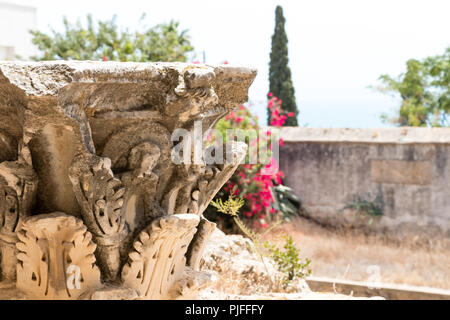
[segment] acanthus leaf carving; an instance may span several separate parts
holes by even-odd
[[[31,297],[39,299],[76,299],[87,291],[97,289],[100,285],[100,271],[96,265],[94,253],[96,245],[91,241],[92,237],[80,219],[60,213],[54,213],[30,217],[25,220],[18,234],[19,241],[16,245],[19,252],[17,256],[18,260],[17,267],[17,287]]]
[[[171,182],[168,187],[168,191],[163,200],[163,204],[168,214],[192,213],[201,216],[222,186],[228,181],[237,168],[242,163],[247,151],[247,145],[242,142],[232,142],[222,148],[230,151],[231,159],[225,159],[224,164],[213,164],[207,165],[209,158],[202,164],[181,164],[176,166],[174,172]]]
[[[156,202],[155,198],[159,180],[159,175],[153,171],[157,165],[161,155],[160,148],[155,144],[148,142],[144,142],[131,149],[128,159],[128,171],[118,174],[126,189],[126,220],[131,230],[142,229],[142,224],[147,225],[151,219],[162,214],[153,207]]]
[[[129,254],[129,260],[124,266],[122,272],[122,280],[124,284],[137,290],[137,291],[143,299],[165,299],[169,298],[169,293],[172,286],[182,277],[186,262],[185,254],[192,239],[196,231],[196,227],[199,222],[199,217],[195,215],[186,214],[165,216],[153,221],[150,226],[140,233],[133,245],[133,249]]]

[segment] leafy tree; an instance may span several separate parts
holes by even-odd
[[[141,25],[145,15],[139,21],[140,30],[131,33],[128,29],[120,30],[116,23],[116,15],[111,20],[94,22],[92,15],[87,15],[87,29],[78,21],[72,25],[65,17],[63,20],[65,31],[60,33],[52,29],[50,35],[36,30],[31,31],[33,44],[37,46],[41,54],[31,58],[35,60],[104,60],[145,62],[146,61],[180,61],[185,62],[187,58],[186,53],[193,51],[187,29],[179,32],[179,23],[175,21],[149,28]]]
[[[285,19],[283,15],[283,11],[281,6],[277,6],[276,9],[275,31],[272,37],[272,47],[270,57],[269,73],[270,91],[272,95],[282,100],[282,109],[287,112],[293,112],[294,116],[287,119],[284,126],[298,126],[297,117],[299,112],[298,111],[295,98],[295,92],[292,81],[290,68],[288,66],[288,39],[285,30]],[[271,123],[271,111],[268,109],[268,123]]]
[[[378,88],[381,92],[393,93],[400,96],[402,100],[400,106],[398,115],[391,118],[386,114],[382,115],[382,119],[400,126],[450,126],[448,118],[450,111],[450,46],[444,54],[424,59],[420,61],[415,59],[408,60],[406,64],[407,71],[395,78],[388,75],[384,74],[379,77],[381,84]]]

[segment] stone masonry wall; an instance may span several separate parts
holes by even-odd
[[[280,168],[286,173],[285,184],[294,189],[296,194],[300,196],[308,216],[322,223],[334,225],[357,225],[380,231],[388,231],[398,234],[406,232],[424,235],[444,235],[448,237],[450,233],[450,129],[440,128],[341,129],[287,128],[283,128],[280,134],[286,144],[280,148]],[[362,219],[360,215],[355,215],[356,210],[344,209],[348,205],[355,202],[358,198],[374,203],[382,212],[381,218],[370,221],[370,217]]]

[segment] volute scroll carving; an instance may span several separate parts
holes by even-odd
[[[96,255],[99,261],[99,265],[102,270],[105,280],[116,280],[120,267],[120,249],[121,241],[126,237],[127,233],[125,226],[125,220],[123,208],[125,189],[120,180],[115,178],[111,168],[111,161],[107,158],[102,158],[88,153],[84,153],[76,156],[68,174],[73,185],[75,195],[80,205],[82,217],[88,229],[94,236],[94,240],[98,245]]]
[[[32,168],[26,164],[17,161],[13,162],[6,162],[0,163],[0,254],[1,260],[0,267],[2,280],[15,280],[16,276],[16,250],[15,245],[17,241],[17,231],[19,230],[24,218],[30,215],[32,205],[34,201],[37,184],[37,178]]]

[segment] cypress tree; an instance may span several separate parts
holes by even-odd
[[[272,45],[271,49],[269,71],[270,91],[273,95],[282,100],[282,109],[287,112],[293,112],[295,116],[287,119],[284,126],[298,126],[297,117],[299,112],[297,108],[295,97],[295,91],[292,82],[290,69],[288,66],[288,39],[285,30],[285,19],[283,15],[283,10],[281,6],[277,6],[275,12],[276,16],[275,23],[275,30],[272,39]],[[268,110],[268,123],[270,124],[271,119],[270,110]]]

